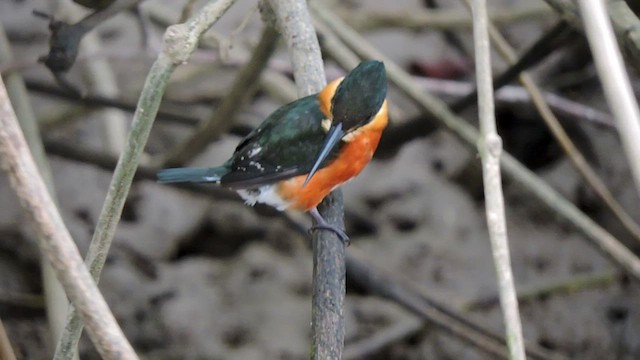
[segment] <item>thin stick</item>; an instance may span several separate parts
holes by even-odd
[[[582,16],[588,41],[594,56],[594,60],[602,83],[606,99],[613,114],[617,121],[619,133],[624,149],[626,153],[635,182],[637,190],[640,194],[640,112],[623,63],[622,57],[613,32],[612,27],[607,15],[607,11],[602,0],[579,0],[578,2]]]
[[[473,0],[472,5],[473,26],[478,95],[479,120],[482,136],[477,146],[482,160],[486,213],[487,221],[497,278],[501,304],[506,330],[506,337],[511,360],[525,360],[524,343],[516,293],[511,264],[506,224],[500,167],[500,158],[502,150],[502,140],[497,133],[494,110],[493,87],[488,30],[488,23],[485,0]]]
[[[344,299],[346,290],[345,285],[345,246],[332,231],[314,232],[312,247],[314,256],[313,269],[312,323],[312,336],[311,359],[341,359],[344,345]],[[319,92],[324,86],[326,82],[319,44],[305,1],[301,0],[270,0],[269,4],[276,17],[277,26],[286,42],[289,50],[299,96],[303,96]],[[336,189],[318,206],[323,218],[333,225],[344,229],[344,214],[342,192]]]
[[[14,106],[15,112],[28,145],[54,203],[57,203],[50,167],[42,142],[38,121],[31,105],[24,81],[19,73],[11,73],[4,76],[9,97]],[[46,259],[46,255],[42,251],[41,256],[41,265],[43,288],[47,306],[47,316],[53,341],[59,337],[64,325],[64,316],[68,307],[68,302],[63,288],[56,278],[55,273]],[[13,57],[11,48],[3,26],[0,26],[0,65],[11,62]]]
[[[18,125],[3,83],[0,79],[0,159],[3,170],[8,174],[11,185],[20,200],[26,214],[37,234],[41,245],[49,260],[70,301],[77,307],[79,316],[86,325],[90,336],[100,355],[105,359],[138,359],[132,348],[127,341],[97,287],[83,263],[79,252],[54,203],[38,170]]]
[[[177,66],[186,62],[197,46],[199,37],[222,16],[235,0],[211,1],[191,19],[185,23],[168,27],[164,37],[164,47],[148,74],[134,117],[132,127],[127,140],[127,144],[119,159],[100,215],[98,219],[96,231],[91,241],[85,262],[89,268],[93,277],[98,280],[104,264],[141,155],[147,140],[170,76]],[[59,360],[73,358],[83,328],[76,311],[73,307],[68,314],[64,333],[57,347],[54,359]]]
[[[614,237],[584,214],[574,205],[507,153],[505,153],[501,158],[501,164],[505,174],[540,201],[565,219],[584,235],[587,240],[616,264],[636,278],[640,280],[640,260]],[[476,129],[454,114],[450,110],[443,102],[427,93],[413,82],[411,77],[405,71],[379,51],[372,46],[361,36],[347,26],[328,10],[315,1],[309,4],[319,19],[325,23],[346,43],[362,57],[376,59],[384,61],[389,79],[397,85],[405,95],[413,99],[421,109],[438,121],[471,148],[477,144],[478,138],[478,133]]]

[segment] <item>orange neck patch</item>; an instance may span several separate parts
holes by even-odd
[[[354,132],[349,141],[344,144],[338,157],[331,163],[318,171],[303,189],[302,185],[306,179],[306,175],[299,176],[280,182],[277,191],[284,200],[291,203],[291,208],[307,211],[315,207],[335,188],[359,174],[372,158],[380,140],[382,132],[388,123],[388,116],[387,101],[385,100],[381,108],[372,121],[358,129]],[[320,93],[321,106],[325,103]],[[337,82],[336,87],[341,79],[331,83]]]

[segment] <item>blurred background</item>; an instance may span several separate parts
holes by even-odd
[[[307,215],[245,206],[234,193],[212,187],[186,189],[156,184],[153,171],[191,140],[197,125],[214,117],[261,38],[264,26],[256,0],[239,0],[206,35],[190,61],[178,67],[170,80],[99,285],[129,340],[143,359],[306,359],[309,352],[312,260]],[[390,83],[391,122],[373,162],[355,179],[344,186],[346,228],[352,242],[347,251],[357,253],[369,264],[410,281],[432,299],[498,335],[503,329],[484,211],[479,155],[429,118]],[[1,75],[21,74],[42,135],[60,210],[82,254],[86,251],[148,70],[161,48],[164,29],[197,11],[203,1],[145,0],[137,11],[124,11],[98,25],[83,41],[78,56],[68,69],[50,71],[38,58],[49,53],[50,20],[33,14],[34,9],[72,25],[92,10],[65,0],[1,0],[0,17],[12,54],[2,50]],[[519,186],[505,179],[505,198],[513,268],[521,303],[524,334],[528,343],[559,356],[578,359],[640,359],[640,289],[560,217],[541,204]],[[330,1],[330,8],[428,91],[452,105],[460,101],[475,81],[470,15],[461,1],[427,0],[369,1]],[[552,106],[576,146],[633,219],[640,219],[640,203],[584,37],[572,31],[564,41],[554,44],[529,71],[544,91],[555,96]],[[55,346],[47,321],[37,242],[3,173],[0,177],[0,316],[18,359],[49,359]],[[411,313],[395,302],[377,296],[348,275],[346,309],[346,359],[489,359],[494,358]],[[512,81],[497,97],[496,116],[505,149],[635,252],[640,247],[578,174],[516,82]],[[217,166],[230,156],[239,140],[275,109],[296,97],[291,66],[283,42],[279,41],[261,77],[243,94],[247,99],[219,123],[205,147],[180,155],[180,163],[196,166]],[[543,1],[489,0],[489,13],[517,53],[522,55],[558,24],[560,17]],[[333,59],[321,34],[328,81],[349,71]],[[85,334],[79,347],[82,360],[99,358]],[[458,106],[459,114],[473,124],[478,124],[474,99],[468,106]],[[495,52],[492,57],[495,75],[509,67]],[[629,69],[634,90],[640,90],[636,71]]]

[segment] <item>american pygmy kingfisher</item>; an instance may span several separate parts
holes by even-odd
[[[200,183],[215,183],[237,191],[247,204],[265,203],[281,211],[290,208],[309,212],[317,223],[312,229],[327,229],[335,232],[344,241],[349,240],[344,231],[336,228],[323,219],[316,207],[332,190],[359,174],[371,159],[388,122],[386,94],[387,84],[384,63],[377,61],[364,61],[344,77],[332,81],[319,93],[302,98],[283,106],[268,116],[266,120],[239,143],[230,159],[220,166],[208,168],[175,168],[161,170],[158,174],[159,183],[189,182]]]

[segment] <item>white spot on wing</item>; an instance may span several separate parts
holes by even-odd
[[[250,158],[255,156],[261,152],[262,148],[258,146],[258,147],[253,148],[249,153],[248,155]]]
[[[221,179],[217,176],[206,176],[205,175],[204,180],[211,182],[219,182],[220,180]]]
[[[275,208],[280,211],[284,210],[291,204],[279,196],[275,190],[276,187],[273,185],[266,185],[260,187],[256,189],[238,190],[237,192],[245,201],[247,205],[253,206],[257,203],[263,203],[271,206]]]

